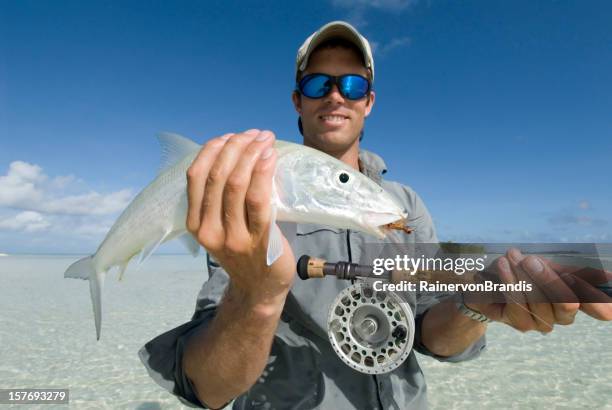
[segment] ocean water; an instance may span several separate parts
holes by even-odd
[[[63,279],[63,271],[79,256],[0,256],[0,388],[70,388],[70,408],[161,409],[185,408],[171,395],[156,385],[148,376],[137,355],[140,346],[157,335],[188,320],[193,310],[197,293],[205,278],[203,257],[153,255],[140,269],[131,264],[121,282],[112,274],[107,277],[104,295],[102,339],[96,342],[88,285],[86,281]],[[521,334],[501,324],[492,324],[488,333],[489,347],[478,360],[456,364],[441,363],[419,355],[428,383],[431,409],[485,409],[514,408],[521,409],[566,408],[612,409],[612,323],[598,322],[580,313],[574,326],[558,327],[548,336],[532,333]],[[35,406],[21,405],[15,409],[31,408]],[[51,408],[69,408],[65,405]]]

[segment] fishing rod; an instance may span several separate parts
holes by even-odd
[[[448,271],[420,270],[411,275],[407,272],[386,270],[379,274],[375,273],[373,266],[353,263],[345,261],[331,262],[304,254],[297,262],[297,273],[302,280],[317,279],[332,276],[340,280],[351,280],[352,284],[340,292],[332,303],[329,310],[327,323],[328,337],[335,352],[343,362],[357,371],[368,374],[381,374],[389,372],[401,365],[408,358],[414,342],[415,320],[408,302],[395,291],[377,290],[372,279],[390,283],[425,281],[432,283],[439,281],[450,283],[474,283],[481,280],[479,272],[468,272],[460,276]],[[612,298],[612,281],[594,286]]]
[[[373,266],[353,263],[344,261],[333,262],[329,262],[323,259],[312,257],[308,255],[302,255],[299,259],[297,265],[297,272],[299,277],[303,280],[333,276],[340,280],[354,280],[376,279],[392,283],[425,281],[431,283],[437,281],[447,283],[475,283],[481,280],[486,273],[475,271],[469,271],[462,275],[458,275],[452,272],[444,270],[427,270],[421,269],[411,274],[405,271],[395,270],[391,271],[385,270],[381,273],[375,273]],[[612,277],[606,283],[606,277],[602,277],[601,283],[592,285],[593,287],[602,292],[609,297],[612,297]],[[581,277],[580,270],[572,274],[573,277]]]

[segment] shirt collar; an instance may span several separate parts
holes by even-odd
[[[387,172],[387,167],[384,161],[381,157],[374,153],[363,149],[361,149],[359,153],[359,162],[360,170],[363,174],[367,176],[379,184],[381,183],[382,179],[382,175]]]

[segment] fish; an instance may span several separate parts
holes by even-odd
[[[272,183],[271,213],[266,262],[270,266],[282,253],[282,234],[278,224],[313,223],[365,232],[383,239],[388,231],[387,225],[407,218],[407,212],[380,185],[348,165],[323,152],[303,145],[277,140],[274,146],[277,152],[277,161]],[[186,221],[188,205],[186,172],[202,147],[190,139],[171,133],[160,133],[158,137],[162,150],[162,159],[159,173],[153,181],[138,193],[114,223],[94,254],[78,260],[67,268],[63,277],[88,280],[93,308],[97,340],[100,340],[102,317],[102,291],[105,277],[109,270],[117,267],[121,279],[130,260],[137,256],[140,265],[163,243],[179,237],[193,256],[198,256],[200,245],[187,230]]]

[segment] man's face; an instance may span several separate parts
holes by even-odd
[[[337,86],[333,86],[332,92],[320,99],[313,99],[294,93],[293,100],[296,111],[301,115],[304,139],[305,144],[329,153],[345,151],[352,145],[356,145],[363,127],[365,117],[369,115],[374,102],[374,93],[359,100],[349,100],[340,94]],[[313,73],[323,73],[335,76],[346,74],[360,74],[368,78],[368,71],[363,65],[360,58],[353,50],[340,47],[316,50],[310,57],[308,66],[302,76]]]

